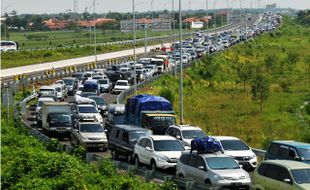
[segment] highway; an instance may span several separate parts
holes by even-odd
[[[42,70],[45,70],[49,68],[62,68],[62,67],[88,63],[94,61],[94,56],[89,56],[87,57],[79,58],[61,61],[40,64],[21,67],[9,69],[1,70],[1,77],[8,77],[13,75],[17,75],[21,73],[29,73]],[[35,114],[35,107],[31,106],[33,107],[28,108],[26,114],[22,116],[22,120],[29,126],[34,129],[44,133],[42,129],[37,127],[36,123]],[[110,59],[121,56],[127,56],[132,55],[132,50],[125,50],[121,51],[98,55],[98,60]],[[108,104],[115,103],[117,95],[106,93],[100,95]],[[90,150],[87,152],[93,153],[101,157],[110,158],[110,152],[102,152],[102,150]],[[244,27],[245,24],[234,24],[229,27],[225,27],[212,33],[215,33],[231,29],[235,30],[241,27]],[[255,15],[248,24],[251,25],[260,20],[259,16]],[[65,144],[70,145],[69,140],[65,138],[59,140]],[[137,53],[144,53],[144,48],[137,48]],[[70,102],[73,97],[69,96],[65,101]],[[149,46],[148,49],[155,47],[153,46]],[[170,171],[167,172],[170,174]],[[169,44],[164,44],[167,45]]]

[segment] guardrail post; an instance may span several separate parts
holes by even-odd
[[[145,170],[144,176],[146,181],[148,181],[153,178],[155,171],[153,170],[147,170],[146,172]]]

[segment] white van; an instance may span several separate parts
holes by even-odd
[[[0,51],[3,52],[15,51],[18,50],[17,43],[13,41],[1,41],[0,44]]]

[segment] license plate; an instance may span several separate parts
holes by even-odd
[[[235,183],[231,183],[231,185],[236,186],[241,186],[243,184],[241,182],[237,182]]]

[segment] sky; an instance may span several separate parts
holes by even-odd
[[[35,14],[50,13],[60,13],[69,12],[70,10],[74,11],[74,0],[1,0],[1,15],[5,12],[11,12],[12,10],[16,10],[18,14],[29,13]],[[257,7],[261,7],[266,4],[277,3],[278,6],[282,8],[310,9],[310,0],[242,0],[242,8],[249,7]],[[218,8],[227,8],[227,1],[231,9],[231,7],[235,8],[240,7],[240,0],[182,0],[182,9],[206,9],[206,2],[208,2],[209,9]],[[110,11],[115,12],[132,12],[132,0],[96,0],[96,13],[106,13]],[[153,0],[153,10],[165,10],[163,9],[171,10],[171,2],[174,0]],[[152,0],[135,0],[136,10],[140,12],[152,10],[151,5]],[[78,7],[78,12],[83,12],[86,8],[92,12],[93,12],[93,4],[94,0],[76,0]],[[175,9],[178,9],[178,4],[179,0],[175,0]]]

